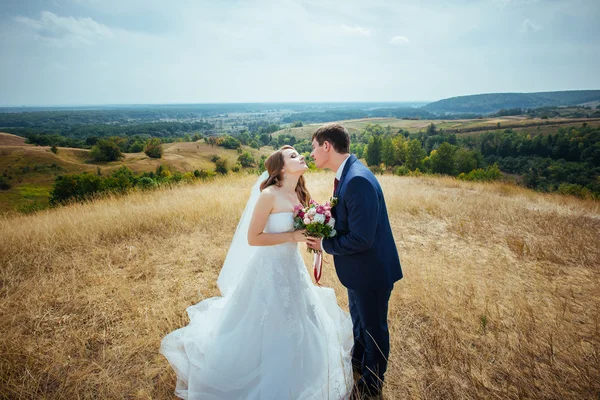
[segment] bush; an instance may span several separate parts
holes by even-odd
[[[241,146],[241,143],[236,139],[230,136],[226,136],[220,144],[222,146],[228,149],[235,149]]]
[[[382,174],[384,173],[384,169],[379,166],[375,165],[371,165],[373,166],[369,166],[369,168],[373,174]]]
[[[399,166],[394,169],[394,174],[400,176],[406,176],[410,174],[410,170],[405,166]]]
[[[563,183],[558,186],[557,191],[562,194],[567,195],[572,195],[580,198],[587,199],[594,199],[594,194],[589,189],[583,186],[578,184],[573,184]]]
[[[187,182],[192,182],[195,178],[195,177],[194,173],[190,171],[191,172],[185,172],[187,173],[183,174],[183,180]]]
[[[153,138],[148,142],[144,151],[147,156],[153,158],[161,158],[162,156],[162,146],[159,138]]]
[[[141,177],[138,182],[138,186],[143,190],[148,190],[156,188],[158,184],[155,180],[149,177]]]
[[[194,170],[194,175],[197,177],[201,179],[206,179],[211,178],[215,176],[215,172],[211,171],[203,170],[197,170],[195,171]],[[196,171],[199,173],[197,174],[196,175]]]
[[[50,150],[51,150],[52,153],[57,154],[58,150],[58,148],[54,145],[52,145]]]
[[[6,180],[5,181],[4,177],[0,177],[0,190],[7,190],[11,188],[11,184]]]
[[[265,171],[266,169],[265,164],[264,164],[267,157],[266,155],[262,155],[260,160],[258,164],[258,172],[261,173]]]
[[[106,177],[103,181],[103,185],[102,189],[106,191],[121,192],[121,193],[125,192],[135,184],[136,179],[131,170],[127,166],[123,166],[113,172],[110,176]]]
[[[169,177],[168,181],[171,182],[180,182],[183,178],[183,174],[180,173],[182,172],[176,171]]]
[[[219,159],[215,162],[216,166],[215,171],[217,173],[223,174],[224,175],[228,173],[228,169],[227,160],[225,159]]]
[[[232,172],[236,173],[240,171],[241,167],[241,165],[239,164],[235,164],[237,165],[234,165],[231,169]]]
[[[414,177],[419,177],[423,175],[423,174],[419,168],[414,169],[416,170],[410,172],[409,175],[409,176]]]
[[[457,178],[461,180],[474,181],[489,181],[498,180],[502,178],[502,174],[499,169],[497,163],[487,167],[485,170],[480,168],[470,171],[468,174],[462,173]]]
[[[168,166],[164,165],[161,165],[156,169],[155,174],[160,178],[169,178],[171,175],[171,171],[170,171]]]
[[[143,143],[140,141],[134,141],[136,142],[132,143],[128,150],[128,152],[133,153],[139,153],[143,151],[144,151],[144,143]]]
[[[245,152],[239,156],[237,161],[244,167],[249,167],[254,165],[255,164],[255,160],[253,156],[248,152]]]
[[[87,173],[80,174],[73,174],[58,176],[55,181],[54,186],[50,194],[50,203],[55,204],[60,203],[72,198],[78,200],[82,200],[87,198],[94,194],[103,190],[103,180],[101,177]]]
[[[220,158],[220,156],[216,155],[212,155],[211,157],[211,161],[216,163]]]
[[[96,145],[93,146],[90,153],[92,157],[95,161],[116,161],[124,157],[120,149],[117,144],[113,141],[109,140],[99,140]]]

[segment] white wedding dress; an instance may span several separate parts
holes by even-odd
[[[163,339],[160,351],[168,360],[178,376],[175,394],[181,398],[196,399],[347,399],[353,384],[350,353],[353,342],[352,325],[349,315],[339,307],[333,289],[315,286],[312,282],[296,242],[272,246],[254,247],[250,258],[244,261],[237,257],[243,268],[236,267],[237,279],[229,278],[230,286],[219,281],[223,296],[207,299],[187,308],[190,324],[170,333]],[[293,213],[270,214],[264,232],[275,233],[293,231]]]

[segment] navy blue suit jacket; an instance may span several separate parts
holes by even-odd
[[[398,253],[388,217],[386,205],[380,185],[373,173],[352,154],[347,160],[334,196],[338,198],[338,204],[333,208],[332,213],[336,219],[335,228],[337,235],[329,239],[324,239],[322,245],[325,252],[333,255],[336,271],[342,284],[352,290],[392,289],[395,282],[403,277]]]

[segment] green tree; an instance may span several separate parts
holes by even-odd
[[[393,138],[392,141],[394,152],[394,158],[395,160],[394,165],[405,165],[407,156],[407,142],[403,136],[400,135]]]
[[[103,178],[93,174],[84,173],[80,174],[73,174],[57,176],[55,182],[50,194],[50,204],[57,204],[70,199],[82,200],[90,196],[103,190]]]
[[[108,189],[119,192],[124,192],[135,184],[137,180],[134,175],[132,170],[125,166],[123,166],[118,169],[112,172],[111,175],[104,180],[103,185],[105,190],[109,190]]]
[[[144,143],[138,140],[136,141],[135,141],[130,145],[129,150],[128,152],[133,153],[138,153],[144,151]]]
[[[425,155],[421,145],[420,141],[416,139],[412,139],[412,140],[408,142],[406,154],[406,167],[413,171],[420,166]]]
[[[58,148],[54,145],[52,145],[51,148],[51,152],[55,154],[57,154],[58,150]]]
[[[266,169],[265,165],[265,161],[267,158],[267,156],[266,155],[262,155],[260,159],[258,164],[258,168],[260,173],[264,172]]]
[[[162,156],[162,147],[160,139],[156,138],[152,138],[154,139],[149,140],[144,151],[147,156],[153,158],[161,158]]]
[[[477,168],[478,166],[478,161],[476,157],[474,152],[464,148],[459,148],[456,152],[455,156],[456,168],[456,172],[460,174],[461,173],[467,173]]]
[[[94,160],[99,161],[116,161],[124,157],[120,149],[117,144],[113,141],[109,140],[99,140],[96,145],[93,146],[90,153]]]
[[[268,133],[264,133],[260,135],[259,140],[260,145],[264,146],[268,145],[271,141],[271,138],[269,134]]]
[[[215,171],[216,172],[224,175],[228,173],[228,164],[226,159],[220,158],[215,163],[216,166]]]
[[[228,149],[235,149],[241,146],[241,143],[236,139],[231,136],[226,136],[220,145]]]
[[[385,165],[389,167],[396,165],[396,161],[394,144],[391,137],[387,137],[383,139],[381,152],[382,154],[382,160]]]
[[[255,164],[255,160],[253,156],[248,152],[245,152],[239,156],[238,159],[238,163],[242,165],[241,166],[245,167],[249,167]]]
[[[7,181],[9,180],[5,180],[5,178],[0,176],[0,190],[7,190],[11,188],[11,184]]]
[[[433,150],[430,155],[431,163],[431,168],[434,173],[437,173],[449,175],[455,175],[455,155],[457,147],[445,142],[439,146],[437,150]]]
[[[382,140],[381,135],[375,134],[370,138],[366,152],[366,161],[369,166],[378,166],[381,162],[381,156]]]
[[[434,125],[436,124],[431,123],[427,128],[427,135],[430,136],[434,136],[438,134],[438,131],[436,126]]]

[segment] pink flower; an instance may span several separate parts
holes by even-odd
[[[305,225],[307,225],[311,223],[311,220],[307,217],[305,217],[303,221]]]
[[[324,211],[324,207],[319,205],[318,207],[317,205],[316,211],[317,213],[322,214],[323,214],[325,210]]]
[[[294,217],[298,216],[301,211],[303,208],[303,206],[299,204],[294,207]]]

